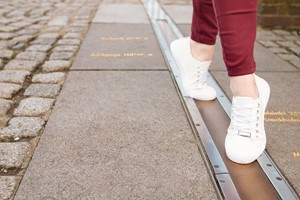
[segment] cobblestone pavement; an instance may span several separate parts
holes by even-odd
[[[67,73],[79,48],[97,8],[101,0],[0,0],[0,199],[12,199],[14,195],[40,137],[63,84]]]
[[[300,70],[300,37],[297,33],[296,31],[289,31],[276,29],[272,30],[267,30],[259,28],[258,30],[257,39],[258,42],[268,49]]]
[[[35,149],[63,84],[68,71],[84,38],[100,0],[0,0],[0,199],[12,199],[16,191]],[[258,42],[265,46],[278,55],[300,69],[300,44],[299,37],[296,33],[279,30],[258,30]]]

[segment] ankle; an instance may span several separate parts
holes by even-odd
[[[215,45],[208,45],[201,43],[196,42],[192,40],[190,40],[191,53],[193,57],[197,60],[201,62],[206,61],[211,61],[212,59],[213,54]]]
[[[255,100],[256,99],[257,99],[259,95],[258,92],[255,81],[254,74],[251,74],[247,75],[230,77],[230,88],[232,92],[233,96],[250,97]]]

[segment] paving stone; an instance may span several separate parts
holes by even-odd
[[[26,48],[27,44],[23,42],[16,42],[15,44],[11,45],[10,49],[11,48],[13,50],[22,50]]]
[[[12,26],[0,26],[0,31],[7,32],[11,32],[16,31],[22,28],[18,27]]]
[[[291,61],[292,60],[297,60],[300,58],[292,54],[276,54],[282,58],[282,59]]]
[[[48,25],[53,26],[67,25],[69,17],[67,16],[58,16],[56,17],[50,21],[49,20]]]
[[[11,58],[13,57],[13,51],[9,50],[0,50],[0,58],[12,59]]]
[[[59,38],[60,35],[57,33],[47,33],[39,35],[39,38],[52,38],[56,39]]]
[[[65,73],[61,72],[52,72],[54,73],[38,74],[37,74],[33,76],[32,81],[34,83],[55,83],[62,84],[63,81],[65,76]]]
[[[25,50],[28,51],[32,51],[41,52],[45,52],[49,51],[52,47],[51,45],[33,45],[29,47]]]
[[[5,115],[7,112],[11,107],[13,103],[11,100],[0,99],[0,115]],[[1,91],[1,87],[0,85],[0,89]]]
[[[43,127],[45,123],[46,122],[42,119],[37,117],[14,117],[9,121],[8,126],[0,130],[0,138],[17,140],[23,138],[34,137],[38,136],[39,133]]]
[[[41,39],[37,39],[31,42],[31,44],[35,44],[46,45],[53,45],[56,41],[56,39],[52,38],[39,38]]]
[[[77,27],[71,26],[73,27],[69,27],[65,28],[66,33],[67,32],[80,33],[81,33],[85,32],[87,29],[88,28],[81,27]]]
[[[53,60],[51,61],[46,61],[44,65],[42,66],[43,70],[48,72],[57,71],[66,70],[70,68],[71,64],[71,62],[70,61],[60,60]]]
[[[49,26],[42,31],[47,32],[56,32],[56,33],[60,31],[62,28],[62,26]]]
[[[34,35],[38,33],[39,31],[36,29],[31,29],[33,28],[29,29],[30,28],[26,29],[23,29],[17,32],[18,35]]]
[[[59,93],[60,89],[60,86],[57,84],[31,84],[26,90],[24,94],[26,96],[44,97],[52,98],[56,97]]]
[[[58,46],[53,49],[53,51],[64,52],[76,52],[79,48],[79,46],[75,46],[73,45],[69,46],[65,45],[60,45],[62,46]]]
[[[0,72],[0,82],[4,82],[17,83],[22,84],[24,81],[26,77],[27,76],[31,73],[27,71],[23,71],[19,70],[21,71],[9,70],[3,70],[1,71]]]
[[[54,102],[54,99],[42,98],[31,97],[29,98],[23,99],[18,107],[14,112],[14,115],[17,116],[37,116],[41,115],[50,110]]]
[[[29,60],[38,61],[40,63],[44,61],[47,55],[46,53],[38,52],[22,52],[18,54],[17,57],[19,59]]]
[[[64,35],[63,38],[66,39],[80,39],[82,37],[81,34],[77,33],[68,33]]]
[[[273,30],[273,32],[279,35],[291,35],[291,33],[287,31],[283,30]]]
[[[16,35],[13,33],[0,33],[0,39],[5,40],[7,40],[12,38]]]
[[[17,184],[17,178],[14,176],[0,176],[0,199],[2,200],[6,200],[10,199],[10,198],[13,194],[15,188]]]
[[[20,36],[13,38],[13,41],[22,42],[28,42],[34,38],[36,37],[33,35],[23,35],[21,36]]]
[[[297,44],[293,43],[295,42],[289,41],[276,41],[278,44],[287,48],[288,47],[297,47]]]
[[[292,52],[295,53],[298,57],[300,57],[300,47],[292,47],[288,49],[291,50]],[[300,59],[300,58],[299,59]]]
[[[295,42],[299,45],[297,46],[300,46],[300,40]]]
[[[58,41],[58,44],[61,45],[80,45],[81,41],[78,39],[62,39]]]
[[[0,41],[0,48],[3,49],[7,48],[9,46],[8,41]]]
[[[71,60],[74,54],[74,52],[53,52],[50,57],[49,59],[52,60]]]
[[[291,63],[300,70],[300,59],[296,59],[298,60],[290,60]]]
[[[0,83],[0,98],[2,98],[11,99],[14,95],[15,94],[22,88],[21,85],[9,83]]]
[[[265,47],[279,47],[278,44],[277,44],[274,42],[273,41],[259,40],[258,42],[264,46]]]
[[[10,118],[7,116],[1,116],[0,114],[0,128],[2,128],[6,127],[8,122]]]
[[[0,69],[2,69],[3,65],[3,61],[4,60],[0,59]]]
[[[268,49],[274,53],[279,54],[279,53],[282,54],[288,54],[288,51],[285,49],[283,48],[273,47]]]
[[[0,143],[0,167],[3,168],[7,169],[14,168],[21,168],[24,160],[29,150],[30,144],[27,142],[15,142],[13,143]]]
[[[5,67],[4,69],[9,70],[20,70],[33,71],[39,64],[40,63],[36,61],[20,60],[11,60]]]

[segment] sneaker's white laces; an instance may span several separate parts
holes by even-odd
[[[207,81],[208,71],[207,69],[204,69],[199,66],[197,68],[197,78],[196,82],[197,88],[201,88],[209,86],[208,85]]]
[[[247,104],[242,106],[233,104],[232,106],[231,125],[234,130],[237,130],[239,135],[247,137],[251,137],[251,136],[258,128],[258,124],[259,116],[258,107],[254,104]]]

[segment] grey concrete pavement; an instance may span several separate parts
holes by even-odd
[[[168,72],[147,72],[129,71],[123,72],[107,71],[103,72],[70,72],[42,137],[19,189],[15,199],[43,199],[47,198],[60,199],[216,199],[215,193],[208,176],[184,112]]]

